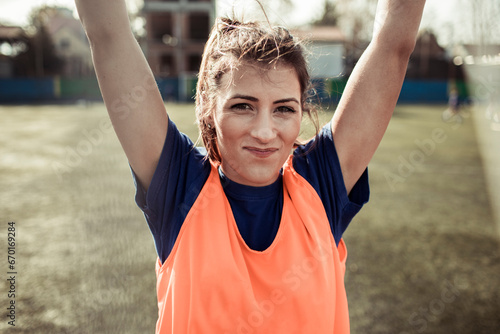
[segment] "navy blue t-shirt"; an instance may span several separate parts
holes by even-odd
[[[173,247],[183,222],[209,176],[211,168],[210,163],[205,157],[206,150],[195,147],[192,141],[184,134],[180,133],[170,118],[165,143],[158,164],[147,192],[140,185],[132,171],[136,186],[136,203],[144,213],[154,239],[158,256],[163,264]],[[305,145],[299,147],[293,152],[293,168],[312,185],[322,200],[337,246],[349,223],[369,198],[368,174],[366,169],[348,196],[344,183],[340,166],[334,144],[330,124],[326,124],[321,130],[318,136]],[[262,251],[269,247],[273,241],[279,227],[283,205],[283,182],[281,174],[274,183],[263,187],[254,187],[239,184],[228,179],[219,167],[221,183],[234,215],[240,234],[251,249]]]

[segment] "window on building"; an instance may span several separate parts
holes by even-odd
[[[208,38],[210,26],[209,28],[209,13],[191,13],[189,16],[189,37],[194,40],[205,40]]]
[[[200,67],[201,62],[201,58],[202,58],[200,54],[192,54],[188,56],[187,69],[190,72],[198,72]]]
[[[173,36],[173,18],[171,13],[155,13],[150,16],[151,38],[155,40],[161,41],[167,36]]]
[[[160,57],[160,75],[165,77],[168,76],[172,76],[176,75],[175,66],[175,61],[173,55],[169,54],[165,54]]]
[[[71,44],[70,40],[66,38],[62,38],[59,42],[59,47],[64,50],[69,48]]]

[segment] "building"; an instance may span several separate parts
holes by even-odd
[[[27,43],[28,39],[24,31],[21,27],[13,26],[8,26],[0,25],[0,78],[9,78],[15,76],[15,70],[14,57],[19,53],[23,52],[26,48]]]
[[[292,31],[292,34],[304,42],[308,49],[309,53],[308,59],[310,76],[314,79],[323,79],[339,77],[343,73],[344,69],[345,38],[340,29],[335,26],[313,26],[311,27],[299,29]]]
[[[146,56],[155,76],[160,78],[175,77],[179,78],[196,75],[199,70],[204,46],[208,38],[211,27],[215,19],[215,0],[144,0],[143,14],[146,20]]]
[[[47,32],[50,36],[53,43],[56,55],[64,61],[63,68],[61,74],[66,77],[84,77],[93,75],[94,72],[92,62],[91,54],[88,41],[80,21],[73,17],[73,12],[69,9],[62,7],[47,8],[47,20],[45,24]]]

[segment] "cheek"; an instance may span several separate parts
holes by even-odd
[[[229,149],[236,144],[238,139],[243,136],[244,132],[245,132],[244,123],[238,121],[237,117],[221,117],[217,119],[217,138],[218,144],[221,148],[225,149]]]
[[[292,145],[294,144],[298,137],[300,132],[301,123],[301,119],[297,117],[298,118],[291,119],[280,123],[280,131],[282,135],[283,140],[288,143]]]

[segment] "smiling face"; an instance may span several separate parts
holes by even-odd
[[[299,134],[302,115],[301,90],[297,74],[293,68],[279,63],[271,68],[263,68],[253,64],[244,63],[224,75],[221,79],[221,92],[218,97],[217,104],[213,120],[217,134],[217,146],[222,158],[221,165],[224,174],[233,181],[241,184],[253,186],[264,186],[273,183],[279,175],[279,171],[289,155]]]

